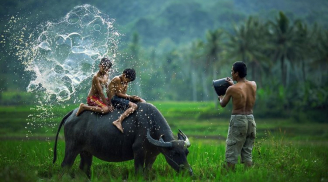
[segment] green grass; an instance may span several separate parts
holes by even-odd
[[[162,112],[175,134],[180,129],[190,137],[201,138],[218,138],[224,139],[226,136],[229,123],[229,114],[225,113],[227,111],[221,111],[221,108],[217,109],[216,110],[213,102],[151,102]],[[31,106],[8,107],[0,106],[0,137],[10,137],[14,136],[18,137],[33,136],[45,136],[50,137],[54,136],[58,125],[63,117],[65,115],[71,110],[77,107],[75,104],[63,107],[55,106],[46,108]],[[274,119],[265,119],[257,118],[255,113],[258,133],[257,131],[258,138],[266,137],[266,132],[269,131],[272,133],[284,132],[288,139],[299,140],[326,140],[328,137],[328,123],[316,123],[310,122],[300,124],[288,118]],[[219,117],[203,117],[211,114],[214,112],[221,113]]]
[[[92,169],[92,181],[190,181],[194,180],[199,181],[328,181],[328,174],[326,168],[328,164],[328,157],[326,153],[328,146],[328,124],[310,122],[300,124],[288,118],[272,119],[255,118],[257,125],[257,137],[253,153],[255,166],[245,171],[244,166],[238,163],[236,172],[221,172],[224,161],[225,143],[229,122],[229,114],[223,110],[214,108],[214,102],[153,102],[167,120],[175,135],[179,128],[189,136],[192,144],[188,160],[193,168],[195,176],[191,177],[176,173],[166,162],[163,156],[159,155],[153,167],[152,173],[145,177],[135,176],[133,161],[110,163],[94,158]],[[59,123],[64,115],[77,106],[71,105],[63,107],[55,106],[51,108],[31,107],[8,107],[0,106],[0,181],[87,181],[85,175],[78,169],[79,157],[75,161],[74,165],[70,171],[63,173],[60,164],[63,159],[65,142],[59,139],[58,148],[58,158],[56,163],[52,165],[53,151],[53,139]],[[212,117],[215,112],[221,116]],[[63,138],[63,131],[59,136]]]
[[[134,173],[133,161],[110,163],[94,158],[92,169],[92,181],[120,181],[124,180],[131,181],[189,181],[193,180],[202,181],[255,181],[291,181],[328,181],[328,175],[325,167],[328,165],[328,158],[326,154],[328,147],[327,142],[323,143],[311,142],[298,143],[286,141],[283,134],[275,136],[271,135],[267,139],[257,141],[253,152],[254,164],[252,168],[246,170],[242,164],[237,164],[236,172],[227,172],[223,170],[225,146],[224,142],[215,141],[207,142],[193,141],[188,159],[194,171],[194,177],[177,174],[165,161],[163,156],[159,155],[153,166],[152,174],[145,177],[135,176]],[[6,181],[86,181],[86,177],[78,168],[79,158],[77,158],[71,170],[65,172],[61,169],[60,164],[63,159],[64,147],[64,141],[58,142],[58,159],[56,163],[52,165],[53,153],[53,142],[29,141],[0,141],[1,150],[0,151],[0,180]]]

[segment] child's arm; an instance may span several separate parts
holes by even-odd
[[[122,92],[118,92],[117,91],[116,96],[129,100],[133,99],[132,98],[132,97],[126,94],[120,93]]]
[[[132,101],[139,102],[147,102],[145,100],[138,96],[130,96]]]

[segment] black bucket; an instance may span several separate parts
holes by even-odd
[[[213,86],[218,96],[225,95],[227,89],[230,85],[226,78],[221,78],[223,79],[213,80]]]

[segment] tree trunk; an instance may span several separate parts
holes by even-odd
[[[191,75],[192,87],[192,91],[193,101],[197,101],[197,81],[196,72],[192,71],[191,70]]]
[[[213,80],[217,79],[217,67],[215,66],[213,66]],[[214,101],[216,110],[218,107],[218,101],[217,103],[218,99],[218,96],[217,98],[216,92],[213,92],[214,96]]]
[[[285,72],[286,76],[285,74],[286,78],[286,84],[285,82],[286,86],[289,86],[290,84],[290,80],[291,66],[289,62],[287,62],[286,65],[285,71],[286,70]]]
[[[281,56],[280,60],[281,64],[281,71],[282,79],[281,77],[282,81],[283,86],[286,86],[286,68],[284,62],[284,56]]]
[[[252,80],[256,81],[254,80],[256,80],[256,75],[255,77],[256,73],[255,74],[256,66],[256,62],[253,61],[251,64],[252,70],[251,68],[252,74]]]
[[[137,90],[138,96],[142,97],[142,92],[141,85],[141,81],[140,77],[141,76],[137,77]]]
[[[204,72],[202,72],[202,80],[203,94],[203,99],[204,101],[208,100],[209,94],[209,92],[206,81],[207,80],[206,76]]]
[[[246,65],[246,57],[244,51],[242,54],[242,63],[243,61]]]
[[[301,61],[301,68],[302,66],[301,70],[302,68],[303,83],[305,83],[306,79],[306,75],[305,68],[304,60]]]

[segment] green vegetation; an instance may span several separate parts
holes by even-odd
[[[173,131],[176,132],[180,129],[195,139],[208,137],[211,138],[223,139],[226,137],[230,112],[229,108],[221,108],[215,109],[215,106],[213,102],[174,102],[170,101],[166,102],[155,101],[157,102],[150,102],[159,109],[170,125]],[[68,112],[77,107],[77,105],[59,106],[52,106],[54,107],[18,106],[0,106],[0,113],[2,117],[0,121],[0,138],[13,137],[25,138],[27,136],[32,138],[35,137],[53,137],[61,120]],[[324,140],[324,138],[328,136],[327,123],[318,123],[315,119],[304,121],[301,123],[293,117],[275,117],[271,118],[258,116],[256,109],[255,112],[255,118],[257,123],[261,123],[257,127],[259,138],[265,137],[267,132],[277,133],[284,132],[289,139],[298,140]]]
[[[320,0],[315,3],[303,0],[296,2],[279,0],[276,4],[257,0],[252,3],[244,1],[201,1],[197,0],[176,2],[171,0],[160,3],[144,0],[136,2],[123,2],[114,0],[109,3],[96,0],[89,3],[114,19],[119,31],[126,36],[122,37],[119,47],[119,53],[115,59],[115,67],[119,72],[127,67],[134,67],[138,74],[136,81],[131,85],[130,93],[136,94],[150,101],[158,100],[163,101],[205,101],[218,100],[212,87],[212,80],[229,76],[232,63],[238,60],[244,61],[248,66],[248,80],[256,80],[258,87],[256,109],[261,117],[293,117],[295,121],[302,122],[313,119],[319,122],[326,122],[328,102],[327,85],[327,52],[328,48],[327,17],[327,1]],[[41,99],[34,99],[34,94],[25,94],[26,86],[33,77],[33,73],[24,72],[24,67],[21,63],[24,59],[24,55],[17,55],[16,48],[38,36],[31,34],[39,22],[50,21],[57,21],[74,7],[82,3],[78,1],[55,3],[51,1],[41,2],[30,0],[26,2],[14,3],[4,0],[1,13],[4,21],[0,21],[1,41],[2,48],[0,63],[0,105],[35,105]],[[89,88],[89,81],[84,81],[79,87],[69,103],[84,102]],[[37,3],[39,8],[33,8]],[[16,14],[19,8],[20,15]]]
[[[34,0],[20,1],[2,0],[0,8],[0,144],[0,179],[4,181],[86,181],[85,176],[78,171],[78,158],[71,171],[61,176],[60,163],[63,157],[64,142],[60,139],[58,149],[58,162],[52,165],[53,139],[59,122],[66,113],[77,107],[80,102],[84,102],[90,86],[89,80],[82,82],[69,102],[63,103],[52,102],[43,103],[42,87],[39,93],[26,93],[26,87],[34,74],[26,71],[21,63],[26,55],[17,55],[17,46],[21,46],[38,36],[33,34],[35,27],[48,21],[57,22],[76,6],[88,3],[95,7],[115,20],[114,27],[122,34],[119,46],[119,53],[115,59],[115,67],[119,72],[127,67],[134,67],[138,74],[137,80],[130,87],[129,94],[137,94],[156,106],[162,112],[175,134],[179,128],[191,138],[192,145],[188,159],[194,170],[195,176],[191,178],[175,173],[165,162],[163,156],[159,156],[154,165],[153,173],[144,178],[134,176],[133,161],[118,163],[109,163],[94,159],[92,170],[92,181],[189,181],[193,180],[202,181],[328,181],[327,167],[328,107],[328,79],[327,74],[328,40],[327,1],[289,0],[264,1],[256,0],[251,2],[244,0],[183,0],[179,1],[171,0],[161,2],[148,0],[130,1],[113,0],[106,2],[98,0],[88,1],[42,1]],[[256,104],[254,109],[257,126],[257,139],[253,153],[255,166],[248,170],[244,170],[242,165],[238,165],[236,173],[228,172],[221,172],[224,161],[225,139],[227,133],[229,116],[231,105],[226,108],[217,108],[217,97],[212,87],[212,80],[230,76],[231,65],[238,60],[244,61],[248,66],[248,80],[256,80],[258,87]],[[62,140],[63,131],[59,136]]]
[[[288,118],[282,119],[256,118],[257,126],[257,137],[253,153],[255,166],[245,171],[244,166],[238,163],[236,172],[225,172],[222,167],[224,162],[225,140],[227,134],[229,115],[228,111],[215,109],[214,102],[152,102],[167,119],[175,135],[179,129],[187,134],[192,143],[188,160],[193,168],[195,176],[191,177],[176,173],[165,161],[164,157],[160,154],[154,164],[152,173],[145,177],[134,175],[134,168],[133,161],[110,163],[94,158],[92,169],[92,181],[120,181],[124,180],[131,181],[189,181],[193,180],[204,181],[251,181],[255,180],[260,181],[326,181],[328,177],[325,167],[328,163],[326,152],[327,148],[328,124],[308,122],[300,124]],[[35,107],[20,106],[0,107],[1,118],[0,123],[0,178],[4,181],[85,181],[86,177],[78,168],[80,158],[77,158],[71,170],[64,172],[59,165],[63,159],[64,151],[63,130],[60,134],[60,139],[58,145],[58,161],[52,165],[54,137],[59,123],[64,115],[76,106],[72,105],[64,107],[55,106],[51,108],[39,109]],[[212,111],[219,112],[219,117],[211,116],[207,118],[206,115],[211,115]]]
[[[149,176],[143,177],[134,175],[133,161],[110,163],[94,158],[92,169],[92,181],[120,181],[124,180],[131,181],[189,181],[193,180],[204,181],[255,181],[291,181],[326,181],[328,177],[326,169],[328,159],[326,154],[327,148],[327,142],[289,142],[285,140],[284,135],[279,135],[275,136],[270,136],[264,140],[260,140],[255,144],[255,148],[253,154],[255,166],[245,171],[244,166],[238,163],[236,172],[224,172],[223,168],[225,147],[223,142],[214,141],[206,142],[193,141],[188,159],[194,171],[194,177],[185,176],[176,173],[173,169],[169,167],[162,155],[158,157],[153,166],[153,171]],[[0,165],[0,178],[4,181],[85,181],[86,177],[78,168],[80,158],[77,158],[71,170],[64,173],[60,166],[64,153],[64,142],[59,142],[58,155],[58,159],[56,163],[52,165],[53,151],[53,142],[39,141],[0,141],[1,148],[0,153],[1,158]]]

